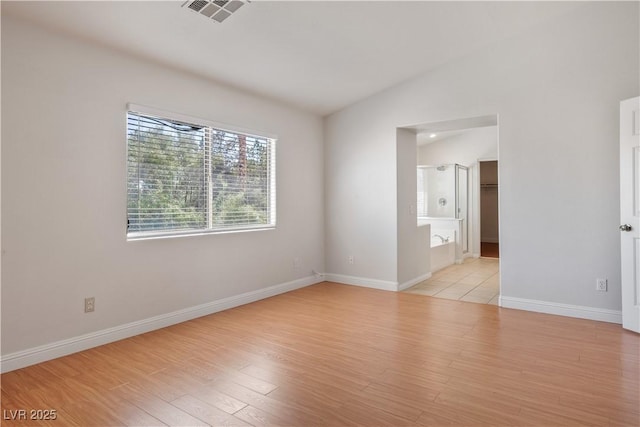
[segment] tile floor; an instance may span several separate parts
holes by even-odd
[[[432,277],[404,291],[405,292],[449,299],[471,302],[497,305],[499,293],[499,258],[466,258],[463,264],[449,266],[435,272]]]

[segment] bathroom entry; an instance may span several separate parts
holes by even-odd
[[[480,160],[498,160],[498,115],[490,115],[408,126],[397,129],[398,239],[398,274],[399,290],[431,296],[479,303],[498,304],[500,289],[499,258],[481,258],[480,217]],[[422,267],[426,264],[429,277],[425,281]],[[498,235],[494,236],[497,244]]]
[[[459,164],[442,164],[437,166],[417,166],[417,215],[418,225],[430,224],[432,236],[442,240],[442,244],[453,242],[455,249],[452,260],[460,264],[466,256],[470,256],[469,251],[469,168]],[[439,245],[436,239],[432,244],[432,248]]]
[[[498,174],[498,161],[479,161],[480,188],[480,257],[499,258],[499,227],[498,204],[499,193]]]

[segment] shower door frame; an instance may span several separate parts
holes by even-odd
[[[469,253],[469,191],[469,167],[457,164],[455,164],[455,218],[461,220],[460,225],[460,245],[462,256]],[[466,210],[464,218],[460,218],[460,214],[461,210],[460,205],[460,170],[464,170],[466,175]]]

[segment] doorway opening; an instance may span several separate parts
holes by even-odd
[[[480,218],[480,256],[490,258],[499,258],[499,228],[498,201],[499,195],[498,172],[498,160],[479,160],[479,175],[480,187],[479,196],[480,208],[479,212]]]
[[[497,115],[479,117],[424,124],[402,128],[415,132],[416,150],[415,166],[416,171],[417,193],[414,217],[417,222],[416,236],[428,235],[430,277],[410,287],[405,288],[407,292],[472,302],[498,304],[500,276],[499,256],[498,177],[498,126]],[[413,242],[414,247],[418,247],[421,242]],[[428,229],[427,233],[421,233],[421,229]]]

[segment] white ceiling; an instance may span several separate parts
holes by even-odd
[[[494,114],[490,115],[473,117],[421,124],[404,127],[402,128],[414,132],[416,135],[417,143],[418,147],[431,143],[443,140],[469,132],[481,127],[496,126],[498,123],[498,116]]]
[[[444,140],[455,136],[459,136],[463,134],[471,132],[476,129],[462,129],[460,130],[454,130],[438,132],[428,133],[418,133],[416,137],[417,145],[419,147],[432,143]],[[430,135],[434,135],[433,137]]]
[[[268,97],[323,115],[328,114],[394,85],[502,39],[511,37],[582,6],[583,2],[475,2],[381,1],[253,1],[222,23],[217,23],[184,8],[181,1],[102,2],[88,1],[2,2],[2,15],[13,15],[77,36]]]

